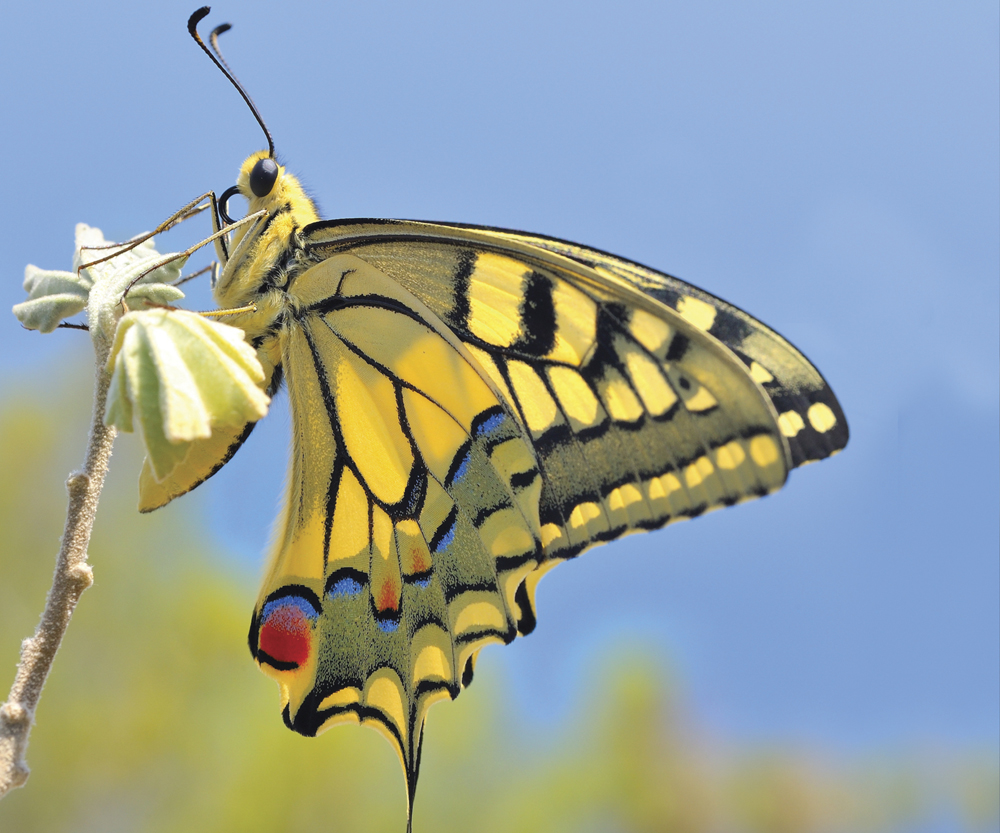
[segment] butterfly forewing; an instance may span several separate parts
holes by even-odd
[[[788,451],[770,401],[744,365],[724,346],[686,317],[639,292],[619,278],[603,276],[581,262],[506,239],[490,231],[415,223],[340,222],[315,225],[308,230],[307,249],[317,259],[347,250],[417,295],[461,339],[507,401],[533,446],[542,476],[540,515],[545,568],[596,543],[636,530],[650,529],[777,489],[783,483],[789,466]],[[529,577],[527,589],[532,591],[541,570]]]
[[[779,427],[788,444],[793,468],[830,456],[845,448],[849,437],[847,421],[835,395],[818,370],[789,342],[773,330],[735,306],[675,277],[597,250],[566,241],[518,232],[490,229],[490,233],[500,238],[554,252],[579,262],[612,279],[623,280],[655,298],[722,342],[740,358],[771,399],[779,416]]]

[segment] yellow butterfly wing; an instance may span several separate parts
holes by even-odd
[[[250,647],[263,669],[279,682],[286,724],[307,735],[347,720],[371,723],[396,745],[413,799],[426,708],[468,683],[475,654],[486,642],[507,642],[535,627],[534,589],[545,570],[595,543],[768,493],[782,485],[795,459],[757,358],[793,377],[762,348],[748,361],[711,333],[702,299],[683,283],[672,306],[643,291],[616,258],[599,265],[592,251],[556,252],[504,231],[398,221],[341,221],[309,225],[303,232],[303,262],[308,267],[289,284],[290,310],[279,336],[293,413],[293,461],[285,516],[251,626]],[[800,354],[775,335],[785,355],[813,370]],[[715,306],[715,316],[736,314]]]
[[[461,245],[464,240],[474,247],[474,238],[485,239],[490,245],[526,247],[537,258],[541,249],[582,264],[586,272],[608,282],[612,288],[623,283],[674,310],[697,329],[707,332],[736,355],[771,399],[779,416],[781,432],[788,443],[793,467],[828,457],[845,447],[849,437],[847,422],[835,395],[817,369],[796,348],[774,330],[733,305],[675,277],[601,251],[558,239],[516,231],[479,226],[401,221],[344,220],[317,224],[310,240],[320,248],[338,245],[337,240],[348,241],[356,235],[370,241],[390,233],[408,234],[421,241],[438,234]],[[440,280],[434,281],[439,311],[447,314],[449,287]],[[445,318],[450,321],[463,321],[465,312],[460,308]],[[468,280],[458,269],[451,280],[460,284]],[[397,269],[397,277],[406,277]]]
[[[243,272],[229,267],[239,292],[268,293],[271,313],[249,335],[267,368],[269,393],[287,377],[293,421],[293,451],[286,506],[249,634],[250,649],[264,671],[278,681],[286,725],[309,736],[345,720],[371,724],[391,741],[404,764],[411,810],[428,706],[469,684],[476,653],[488,642],[507,642],[535,627],[534,588],[547,569],[595,544],[778,490],[792,467],[833,453],[847,442],[846,421],[832,392],[812,365],[784,339],[736,308],[665,274],[575,244],[503,230],[403,221],[347,220],[309,224],[274,251],[273,279],[238,281]],[[142,478],[142,508],[153,509],[199,484],[229,459],[249,432],[245,427],[204,441],[166,482]]]
[[[699,298],[688,300],[687,315],[646,294],[619,274],[531,244],[527,235],[490,229],[410,222],[361,220],[324,223],[308,227],[306,249],[316,258],[349,249],[419,296],[458,335],[511,404],[535,450],[543,480],[540,514],[545,558],[542,567],[528,578],[529,598],[540,575],[557,560],[577,554],[591,544],[632,531],[653,528],[780,488],[794,460],[773,402],[752,369],[690,314]],[[812,366],[796,352],[805,369]]]
[[[251,625],[250,648],[263,670],[279,682],[284,718],[289,727],[310,736],[340,722],[357,721],[377,727],[396,747],[406,771],[411,801],[415,790],[424,715],[433,701],[454,696],[470,681],[474,654],[486,643],[512,641],[522,614],[516,593],[541,556],[538,504],[542,485],[533,453],[508,405],[461,343],[426,306],[391,279],[350,253],[331,256],[298,276],[288,291],[291,304],[279,337],[290,397],[294,437],[287,507]]]
[[[788,443],[793,467],[829,457],[846,447],[849,437],[848,424],[836,396],[817,369],[793,345],[769,327],[733,305],[701,289],[672,276],[600,251],[562,240],[513,231],[485,229],[490,234],[561,254],[594,269],[597,273],[619,277],[673,309],[723,343],[744,363],[771,399],[779,416],[779,428]]]
[[[535,627],[534,588],[546,570],[592,545],[634,531],[651,529],[779,489],[791,468],[836,452],[847,443],[847,425],[836,399],[816,369],[787,341],[737,308],[668,275],[577,244],[507,230],[407,221],[351,220],[318,222],[316,208],[297,180],[276,163],[270,134],[267,149],[250,156],[212,214],[216,229],[228,222],[227,199],[239,192],[258,219],[216,243],[223,270],[213,295],[259,353],[269,395],[287,378],[293,425],[292,457],[286,499],[265,579],[251,621],[248,646],[261,668],[278,682],[288,727],[310,736],[345,720],[371,724],[391,741],[404,764],[411,819],[424,721],[429,706],[469,685],[477,651],[490,642],[506,643]],[[249,424],[222,431],[196,445],[168,478],[158,482],[147,467],[140,479],[140,508],[149,512],[197,486],[228,461],[253,429]],[[213,35],[211,51],[196,33],[207,7],[190,16],[188,31],[225,72]]]

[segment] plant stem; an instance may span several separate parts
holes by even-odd
[[[0,798],[26,782],[29,772],[25,757],[29,734],[44,684],[75,607],[83,591],[93,583],[93,571],[87,560],[87,551],[116,431],[103,423],[110,378],[106,368],[110,343],[105,339],[95,338],[96,362],[94,407],[87,454],[83,470],[71,474],[67,482],[69,496],[66,522],[52,583],[39,624],[33,636],[22,641],[20,661],[8,699],[0,708]]]

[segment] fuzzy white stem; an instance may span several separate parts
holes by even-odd
[[[109,344],[106,338],[94,338],[97,353],[94,406],[88,449],[83,470],[70,475],[67,484],[69,495],[67,519],[52,583],[39,624],[33,636],[23,641],[17,673],[7,701],[0,708],[0,797],[26,782],[29,772],[25,757],[29,735],[43,686],[80,595],[93,581],[93,572],[87,561],[87,552],[100,495],[107,471],[116,429],[103,423],[110,376],[106,371]]]

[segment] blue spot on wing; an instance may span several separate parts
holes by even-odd
[[[476,431],[477,437],[483,437],[499,428],[503,424],[506,419],[506,414],[502,413],[496,413],[489,417],[480,424]]]
[[[453,521],[452,525],[443,535],[435,548],[434,552],[439,552],[448,548],[454,540],[457,521]]]
[[[291,608],[296,608],[309,620],[317,619],[318,613],[312,604],[304,598],[299,596],[290,595],[275,599],[265,604],[261,612],[261,622],[267,621],[271,615],[280,610]]]
[[[470,461],[470,452],[467,452],[455,472],[451,480],[452,483],[458,483],[465,477],[468,472]]]
[[[351,596],[356,595],[361,592],[362,586],[356,579],[349,577],[343,577],[336,581],[328,590],[328,595],[332,598],[336,598],[344,596]]]
[[[391,633],[396,631],[399,624],[398,620],[390,619],[382,619],[376,618],[376,622],[381,630],[386,633]]]

